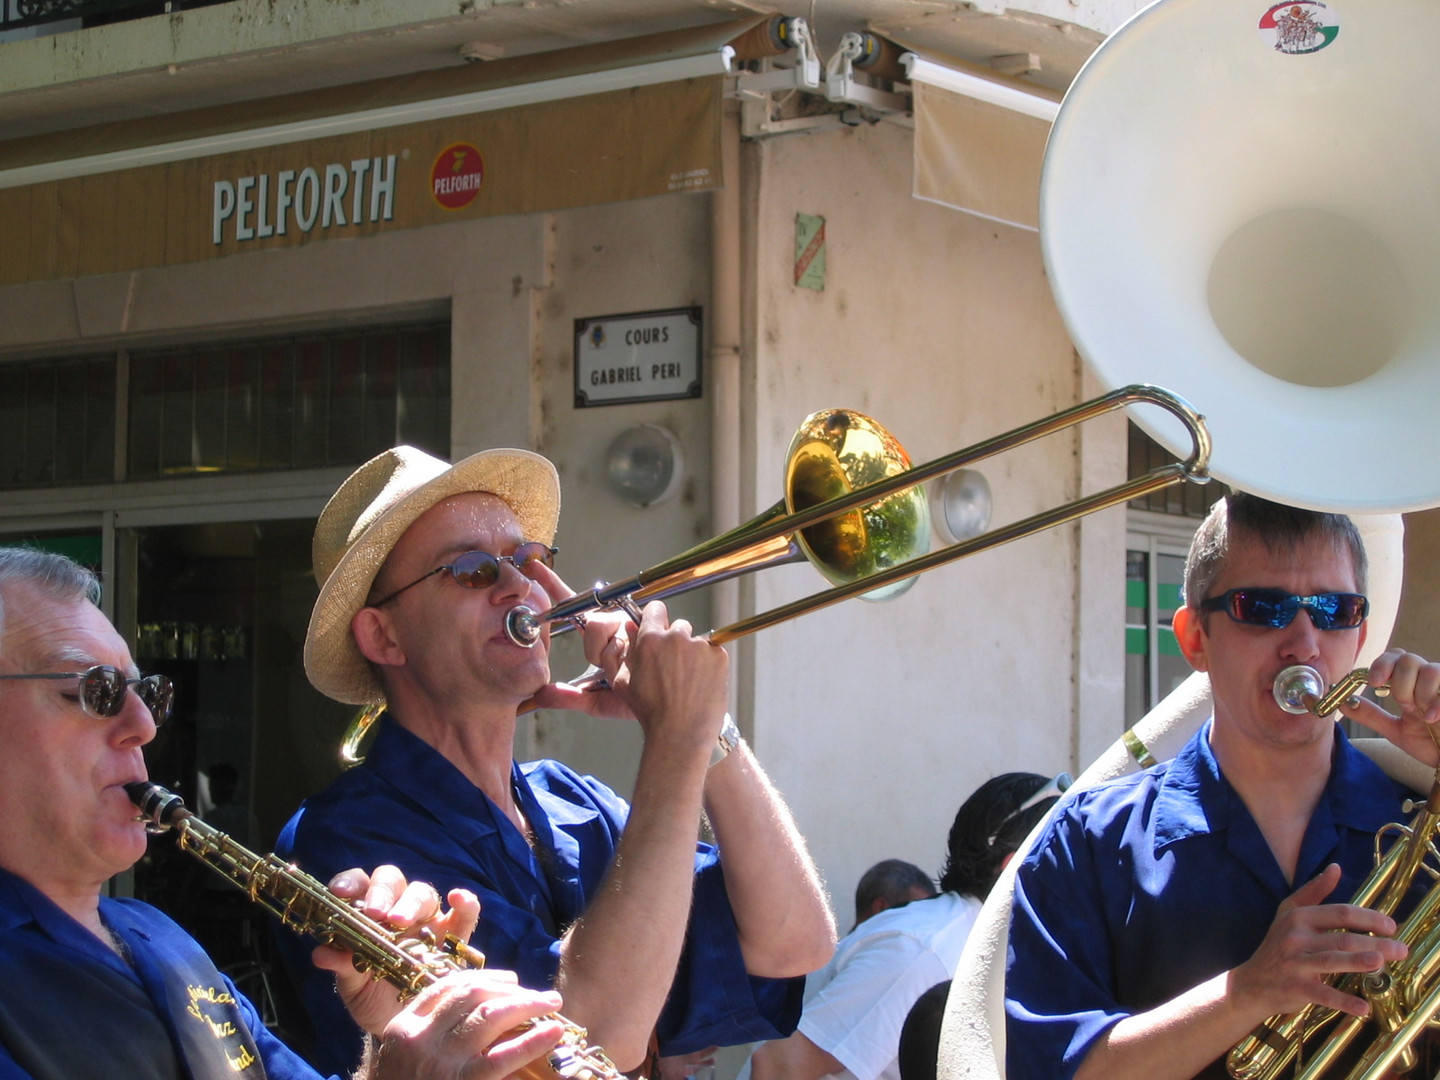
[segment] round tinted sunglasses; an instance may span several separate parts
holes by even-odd
[[[112,718],[122,711],[127,690],[133,686],[137,695],[150,712],[158,729],[170,717],[174,696],[173,684],[167,676],[157,675],[132,678],[111,665],[98,665],[81,672],[0,675],[1,680],[56,680],[75,679],[79,681],[78,692],[81,706],[85,713],[96,718]]]
[[[452,563],[440,566],[401,588],[370,604],[374,607],[382,606],[422,582],[445,571],[449,571],[456,582],[470,589],[484,589],[496,583],[499,577],[501,562],[508,562],[523,574],[536,562],[552,568],[557,548],[538,542],[527,542],[518,546],[511,555],[497,556],[484,551],[469,551],[458,556]]]
[[[1202,612],[1223,611],[1233,620],[1245,624],[1281,628],[1288,626],[1301,608],[1308,611],[1314,626],[1320,630],[1348,629],[1358,627],[1368,614],[1368,599],[1359,593],[1324,593],[1301,597],[1277,589],[1255,588],[1241,588],[1201,601],[1199,608]]]

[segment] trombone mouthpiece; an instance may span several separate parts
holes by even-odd
[[[506,617],[505,630],[508,637],[516,645],[527,648],[533,647],[540,637],[542,625],[538,614],[527,606],[521,605],[510,610]]]
[[[1324,696],[1326,687],[1323,679],[1315,669],[1302,665],[1295,665],[1282,670],[1276,677],[1273,688],[1274,699],[1281,709],[1291,714],[1300,715],[1311,711],[1316,702]]]

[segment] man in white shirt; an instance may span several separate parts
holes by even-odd
[[[901,1028],[914,1002],[933,985],[951,978],[969,932],[987,894],[1011,854],[1068,783],[1068,776],[1053,781],[1034,773],[1008,773],[986,782],[961,806],[950,831],[946,866],[940,878],[940,895],[887,909],[862,922],[840,942],[830,963],[807,978],[804,1009],[797,1031],[787,1039],[761,1043],[740,1076],[743,1080],[813,1080],[831,1076],[843,1080],[899,1080],[897,1053]]]

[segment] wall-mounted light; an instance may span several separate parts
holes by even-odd
[[[641,424],[621,432],[611,444],[606,454],[607,476],[610,487],[620,498],[637,506],[646,507],[666,502],[678,491],[684,477],[684,457],[679,439],[667,428],[654,424]]]
[[[944,475],[933,482],[928,493],[935,532],[948,545],[977,536],[988,529],[992,511],[992,498],[989,484],[982,473],[968,469],[958,469]]]

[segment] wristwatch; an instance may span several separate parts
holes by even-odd
[[[721,729],[717,737],[717,745],[712,751],[709,765],[712,767],[731,753],[739,744],[741,740],[741,734],[731,715],[727,712],[724,717]]]

